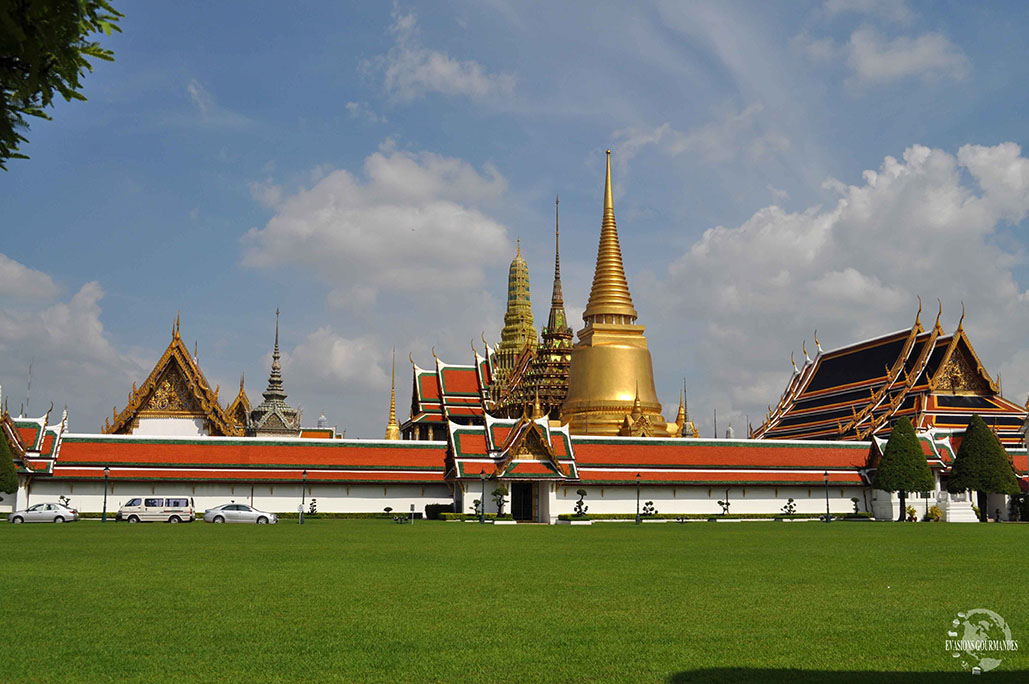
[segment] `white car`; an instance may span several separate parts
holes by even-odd
[[[246,504],[228,503],[207,510],[204,515],[204,521],[214,523],[241,523],[274,524],[278,522],[278,518],[276,514],[258,510]]]
[[[41,503],[30,506],[26,509],[8,514],[8,522],[16,524],[34,522],[50,522],[57,523],[70,522],[79,520],[79,515],[77,510],[58,503]]]

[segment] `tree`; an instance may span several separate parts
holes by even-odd
[[[87,99],[80,93],[85,72],[92,71],[91,59],[113,61],[113,52],[100,47],[99,43],[89,39],[93,34],[120,31],[117,22],[123,15],[113,9],[107,0],[9,0],[0,4],[0,169],[6,170],[6,161],[11,158],[28,158],[18,151],[19,145],[27,140],[21,132],[28,129],[27,116],[50,119],[45,109],[51,106],[57,94],[67,101]]]
[[[892,492],[899,492],[900,506],[900,514],[898,521],[905,521],[907,492],[933,490],[934,480],[914,429],[908,418],[903,417],[894,424],[873,483],[877,489]]]
[[[505,497],[507,496],[508,492],[507,488],[500,484],[492,493],[492,496],[497,508],[497,516],[498,518],[503,516],[503,510],[506,503]]]
[[[1011,463],[1006,452],[996,436],[978,415],[973,415],[966,429],[952,467],[947,487],[949,492],[956,493],[972,490],[977,492],[980,520],[985,522],[988,516],[987,495],[993,493],[1016,495],[1020,490]]]
[[[18,479],[13,460],[13,455],[10,450],[6,436],[0,431],[0,492],[8,494],[12,494],[16,492],[18,487]]]

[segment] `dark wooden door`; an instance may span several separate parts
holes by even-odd
[[[532,482],[514,482],[511,487],[512,499],[512,516],[517,520],[533,520]]]

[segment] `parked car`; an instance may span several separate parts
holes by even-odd
[[[79,515],[77,510],[58,503],[39,503],[20,511],[15,511],[8,515],[8,522],[18,524],[32,522],[50,522],[57,523],[70,522],[79,520]]]
[[[258,510],[246,504],[228,503],[207,510],[204,515],[204,521],[214,523],[241,523],[274,524],[278,522],[278,518],[276,514]]]
[[[120,507],[116,515],[116,521],[124,520],[131,523],[154,521],[161,522],[165,521],[170,523],[191,522],[195,521],[195,516],[193,499],[189,497],[165,497],[155,496],[147,497],[133,498]]]

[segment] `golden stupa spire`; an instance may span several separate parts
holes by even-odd
[[[395,396],[395,349],[394,347],[392,358],[391,385],[391,393],[389,415],[388,423],[386,428],[385,435],[385,440],[399,440],[400,436],[399,427],[396,419]]]
[[[603,217],[594,278],[587,306],[582,318],[589,325],[595,323],[613,323],[634,324],[637,317],[625,275],[614,213],[611,174],[610,150],[607,150],[607,159]]]

